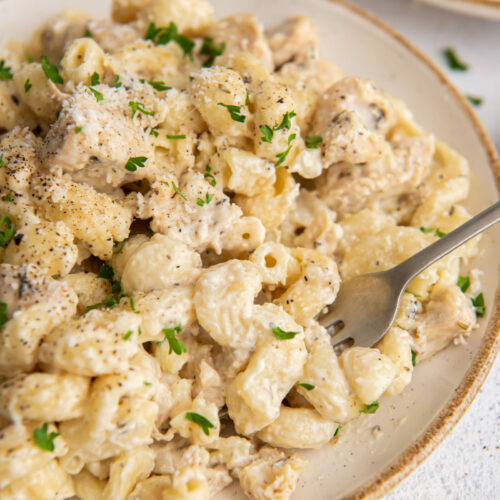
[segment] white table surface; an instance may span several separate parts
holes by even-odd
[[[408,38],[440,66],[464,93],[484,97],[483,105],[475,110],[500,151],[500,23],[461,15],[432,7],[415,0],[350,0],[354,4],[371,12]],[[461,420],[440,446],[422,465],[387,496],[385,500],[489,500],[500,499],[500,362],[498,358],[487,380],[473,403]],[[455,48],[459,56],[470,65],[468,72],[449,71],[441,54],[442,48],[451,46]]]

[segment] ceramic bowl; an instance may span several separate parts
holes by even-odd
[[[464,14],[477,17],[481,17],[494,20],[500,20],[500,0],[420,0],[441,8],[450,10]]]
[[[440,442],[469,406],[485,378],[499,349],[500,311],[500,297],[497,293],[500,257],[500,229],[494,227],[483,237],[481,257],[471,264],[482,269],[487,309],[487,315],[465,345],[452,345],[429,360],[418,365],[411,383],[400,396],[381,399],[380,409],[373,415],[362,415],[356,422],[346,425],[337,444],[302,453],[310,462],[294,494],[295,499],[377,498],[386,493],[422,462]],[[459,92],[430,60],[401,36],[373,17],[356,8],[339,1],[315,0],[213,0],[219,16],[242,11],[252,11],[268,26],[278,22],[288,15],[305,14],[313,18],[319,29],[325,55],[344,70],[345,74],[372,78],[380,87],[404,100],[422,126],[450,144],[469,160],[472,172],[472,193],[465,206],[474,214],[499,199],[500,165],[493,146],[470,106]],[[108,16],[109,2],[98,0],[52,0],[46,3],[35,0],[2,0],[0,4],[1,38],[5,36],[26,36],[47,17],[56,13],[63,7],[78,7],[96,16]],[[235,484],[221,493],[220,500],[244,498]]]

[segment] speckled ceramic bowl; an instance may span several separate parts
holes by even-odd
[[[385,494],[424,460],[442,440],[470,405],[486,376],[499,349],[500,311],[500,296],[497,292],[500,257],[500,228],[494,228],[483,237],[481,255],[474,264],[484,271],[484,293],[487,305],[487,314],[466,345],[452,345],[431,359],[417,366],[412,384],[399,396],[381,399],[381,407],[375,415],[362,415],[356,422],[345,427],[337,444],[326,446],[320,450],[301,453],[311,462],[303,475],[294,496],[299,499],[377,498]],[[318,0],[213,0],[219,15],[245,11],[252,11],[268,26],[288,15],[307,14],[318,24],[325,54],[348,74],[375,79],[380,87],[406,101],[419,123],[449,143],[470,161],[472,172],[472,193],[467,205],[472,214],[499,199],[500,163],[490,140],[465,99],[434,64],[401,36],[374,18],[360,10],[338,1]],[[1,38],[5,36],[26,36],[45,18],[56,13],[63,7],[79,7],[97,16],[107,16],[110,2],[99,0],[52,0],[46,3],[35,0],[0,0]],[[221,492],[220,500],[242,498],[241,491],[235,485]]]
[[[450,10],[472,16],[487,18],[487,19],[500,20],[500,0],[420,0],[441,8]]]

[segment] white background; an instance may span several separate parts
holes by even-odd
[[[490,21],[457,14],[432,7],[415,0],[350,0],[355,4],[371,12],[408,38],[440,66],[464,93],[484,97],[483,105],[475,110],[500,151],[500,21]],[[419,468],[387,496],[386,500],[489,500],[500,499],[500,364],[498,358],[487,380],[475,400],[462,419],[441,445]],[[443,47],[454,47],[461,58],[470,65],[466,73],[449,71],[441,53]]]

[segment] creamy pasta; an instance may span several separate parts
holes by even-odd
[[[307,463],[296,449],[317,448],[335,440],[342,424],[375,410],[410,384],[414,366],[453,342],[469,335],[485,311],[477,272],[462,276],[459,267],[478,252],[477,238],[425,270],[409,286],[394,327],[376,347],[348,347],[338,356],[317,317],[335,298],[343,280],[396,265],[471,217],[461,203],[469,193],[469,170],[466,160],[416,124],[404,103],[380,90],[372,81],[349,77],[320,55],[318,33],[309,18],[297,16],[266,30],[251,13],[217,19],[208,0],[114,0],[111,20],[96,20],[69,10],[43,24],[27,43],[11,41],[0,48],[0,494],[0,499],[163,500],[209,500],[236,479],[249,499],[289,499]]]

